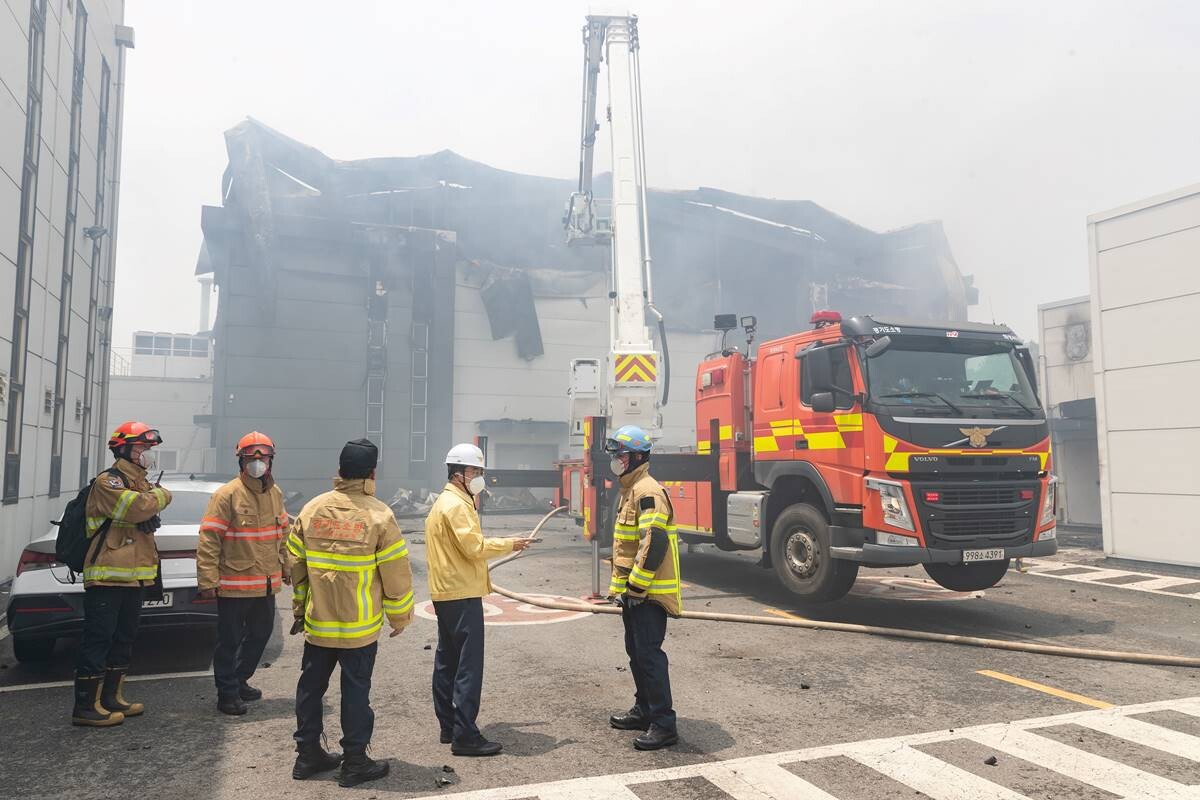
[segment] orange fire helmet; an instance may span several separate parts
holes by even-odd
[[[153,447],[163,443],[159,431],[139,421],[128,421],[117,427],[110,437],[108,443],[109,449],[122,447],[126,445],[143,444]]]
[[[235,447],[235,455],[239,456],[246,455],[273,456],[275,452],[275,446],[269,436],[257,431],[252,431],[241,438]]]

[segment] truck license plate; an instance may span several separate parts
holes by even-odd
[[[142,606],[144,609],[157,608],[165,608],[172,607],[173,603],[173,596],[171,592],[165,592],[161,600],[149,600],[143,601]]]
[[[1003,548],[993,548],[989,549],[963,550],[963,563],[969,563],[982,561],[1003,560],[1005,556]]]

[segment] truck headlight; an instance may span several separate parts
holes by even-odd
[[[898,483],[876,479],[867,479],[866,484],[867,491],[875,491],[879,492],[884,521],[889,525],[911,531],[915,530],[913,519],[909,511],[902,485]]]
[[[1057,477],[1051,477],[1047,482],[1045,494],[1043,500],[1039,525],[1044,525],[1054,521],[1056,508],[1056,495]]]

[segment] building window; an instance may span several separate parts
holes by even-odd
[[[24,408],[34,245],[37,211],[38,171],[41,146],[42,99],[46,27],[46,0],[31,0],[28,48],[27,113],[25,130],[14,303],[12,351],[2,499],[4,503],[16,503],[19,493]]]
[[[96,236],[91,242],[88,318],[81,427],[82,440],[79,481],[82,487],[91,477],[91,466],[89,457],[92,420],[92,409],[96,388],[96,358],[99,298],[101,287],[102,256],[104,236]],[[111,73],[107,60],[102,58],[99,104],[99,117],[97,139],[96,181],[93,226],[99,229],[104,226],[107,175],[108,121]]]
[[[86,58],[87,12],[80,1],[75,18],[72,89],[69,128],[69,147],[67,177],[66,212],[63,229],[64,240],[59,299],[59,310],[49,486],[49,497],[58,497],[61,486],[62,458],[65,423],[71,317],[73,313],[72,301],[74,268],[76,257],[77,215],[78,207],[82,112]]]
[[[153,355],[153,343],[154,339],[153,335],[139,334],[135,336],[134,355]]]
[[[157,448],[157,465],[160,470],[167,472],[174,472],[178,470],[178,459],[179,451],[175,449],[165,449]]]

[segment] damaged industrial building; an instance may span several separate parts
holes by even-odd
[[[447,151],[425,156],[339,161],[250,119],[226,132],[229,164],[222,180],[222,206],[202,208],[204,243],[197,273],[212,273],[217,288],[211,436],[217,455],[227,453],[246,430],[265,429],[280,446],[276,475],[290,489],[308,497],[326,489],[342,442],[365,435],[380,444],[379,493],[386,497],[399,488],[438,487],[445,478],[441,457],[451,443],[486,434],[492,466],[546,468],[567,453],[568,368],[572,358],[604,358],[608,348],[609,259],[603,248],[567,248],[562,227],[563,205],[574,187],[570,181],[506,172]],[[688,191],[650,191],[648,202],[655,296],[666,317],[674,389],[664,411],[663,447],[685,448],[695,445],[692,394],[696,364],[715,347],[713,315],[726,312],[757,316],[760,334],[770,339],[805,327],[814,308],[918,319],[963,320],[975,291],[960,272],[940,223],[930,222],[882,233],[870,231],[811,202],[771,200],[702,188]]]

